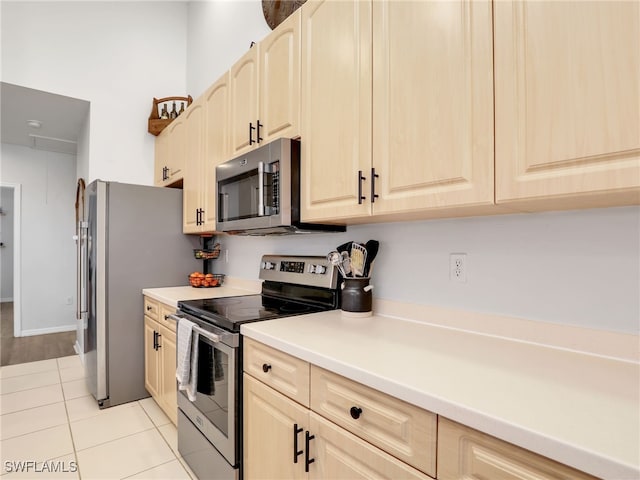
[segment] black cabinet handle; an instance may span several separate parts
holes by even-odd
[[[375,199],[379,197],[379,195],[375,193],[375,182],[376,178],[379,178],[379,175],[375,173],[375,168],[372,167],[371,172],[371,202],[374,203]]]
[[[314,457],[310,459],[309,452],[310,441],[316,437],[314,435],[310,435],[309,431],[305,431],[305,472],[309,473],[309,465],[315,461]]]
[[[147,311],[151,311],[152,309],[152,308],[149,304],[146,308]]]
[[[269,371],[272,367],[270,364],[265,363],[262,365],[262,369],[264,373],[268,373]]]
[[[154,329],[153,348],[155,350],[157,350],[158,345],[157,341],[158,331],[157,333]]]
[[[202,225],[204,222],[203,218],[204,210],[200,208],[196,209],[196,225]]]
[[[168,179],[169,177],[168,173],[169,169],[167,166],[164,166],[162,172],[162,179],[163,181]]]
[[[303,428],[299,428],[297,423],[295,423],[293,428],[294,444],[294,454],[293,461],[294,463],[298,463],[298,456],[299,456],[303,454],[303,450],[298,450],[298,434],[302,432]]]
[[[251,121],[249,124],[249,145],[251,145],[255,143],[258,143],[254,140],[253,139],[253,130],[257,129],[253,125]]]
[[[364,177],[361,170],[359,170],[358,173],[358,204],[362,204],[363,200],[367,199],[366,198],[366,197],[362,195],[362,189],[363,181],[367,179]]]
[[[257,121],[257,125],[256,136],[257,140],[256,143],[260,143],[263,139],[260,135],[260,128],[263,127],[263,123],[262,125],[258,119]]]
[[[362,410],[361,408],[356,406],[352,406],[350,410],[350,414],[352,418],[357,420],[360,416],[362,414]]]

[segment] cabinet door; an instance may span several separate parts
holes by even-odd
[[[368,180],[371,163],[371,1],[339,1],[309,0],[302,7],[302,50],[301,172],[301,217],[303,221],[330,221],[348,217],[367,216],[371,211],[367,183],[362,184],[366,199],[358,204],[358,172],[362,171]]]
[[[160,377],[161,393],[160,391],[161,404],[167,415],[172,422],[177,426],[177,389],[176,370],[177,366],[176,355],[177,351],[176,346],[176,334],[163,326],[159,326],[159,332],[161,336],[160,341],[161,346],[160,350],[161,366],[160,371],[161,379]]]
[[[493,205],[493,71],[492,48],[492,2],[488,0],[474,1],[460,0],[443,2],[392,1],[373,3],[373,164],[379,177],[374,180],[377,197],[373,206],[373,214],[422,212],[449,206]]]
[[[202,229],[199,220],[198,210],[202,208],[201,198],[202,180],[201,174],[204,148],[203,147],[204,114],[203,101],[200,99],[190,105],[183,115],[185,116],[187,139],[187,158],[183,183],[183,233],[199,233]]]
[[[262,125],[261,130],[264,143],[279,137],[293,138],[299,135],[300,101],[300,10],[298,9],[283,22],[270,34],[260,42],[260,62],[259,119]]]
[[[202,228],[205,232],[215,232],[217,211],[217,187],[214,167],[231,158],[230,145],[229,108],[229,74],[225,73],[217,82],[208,89],[204,96],[206,121],[204,138],[205,146],[205,153],[200,174],[202,178],[202,195],[204,207],[204,224]]]
[[[310,467],[310,479],[316,479],[349,480],[378,478],[383,479],[416,479],[427,480],[431,478],[397,459],[328,421],[311,411],[310,416],[310,431],[316,437],[311,441],[310,450],[310,455],[314,460]]]
[[[298,451],[304,450],[304,433],[308,426],[308,410],[245,373],[243,377],[244,383],[244,476],[247,480],[260,479],[291,479],[306,478],[304,467],[304,453],[297,457],[298,462],[294,464],[294,427],[296,423],[302,431],[297,433]]]
[[[230,73],[231,98],[230,109],[231,137],[232,157],[254,148],[257,144],[250,145],[250,124],[255,128],[258,117],[258,77],[259,73],[258,66],[258,55],[259,45],[255,45],[232,66]],[[252,141],[257,141],[257,131],[255,129],[251,134]]]
[[[155,343],[155,334],[158,329],[158,323],[145,316],[144,321],[144,341],[145,363],[145,388],[156,400],[159,396],[159,371],[158,354],[154,347]]]
[[[154,153],[154,186],[164,186],[166,183],[165,175],[166,171],[165,168],[168,168],[169,149],[169,143],[168,139],[169,133],[166,129],[155,138]]]
[[[501,1],[494,3],[495,33],[496,177],[496,198],[498,203],[513,202],[524,210],[601,206],[639,202],[640,176],[640,2],[536,2]]]
[[[169,129],[168,154],[167,162],[169,178],[166,184],[170,184],[175,182],[182,178],[185,159],[187,152],[187,143],[186,129],[182,115],[165,128]]]

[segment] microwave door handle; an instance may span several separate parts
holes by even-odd
[[[264,190],[265,168],[264,162],[259,162],[258,165],[258,216],[265,216]]]

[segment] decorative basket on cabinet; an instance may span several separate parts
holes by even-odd
[[[176,96],[157,99],[158,98],[153,98],[153,104],[151,113],[148,122],[148,132],[156,136],[160,134],[183,110],[184,106],[188,107],[193,101],[192,97],[189,95],[186,97]],[[176,107],[176,102],[181,102],[181,108],[179,112]],[[168,110],[168,102],[173,102],[171,111]]]

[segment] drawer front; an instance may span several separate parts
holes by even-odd
[[[364,480],[375,479],[434,480],[430,477],[365,441],[337,426],[333,423],[312,412],[310,413],[309,430],[315,435],[311,442],[311,451],[314,461],[310,467],[310,480]]]
[[[159,306],[159,302],[149,297],[145,296],[144,299],[144,314],[155,320],[158,320]]]
[[[477,480],[487,479],[496,480],[518,480],[525,479],[548,480],[597,480],[596,478],[519,447],[444,418],[440,416],[438,434],[438,480],[456,480],[460,479]]]
[[[309,367],[308,363],[248,338],[244,336],[244,350],[243,359],[245,372],[299,403],[307,407],[309,406]]]
[[[177,309],[168,305],[160,303],[158,313],[158,322],[174,333],[176,333],[176,321],[168,318],[168,316],[176,313]]]
[[[358,383],[315,366],[311,366],[311,409],[342,427],[430,476],[435,477],[436,461],[437,415]]]

